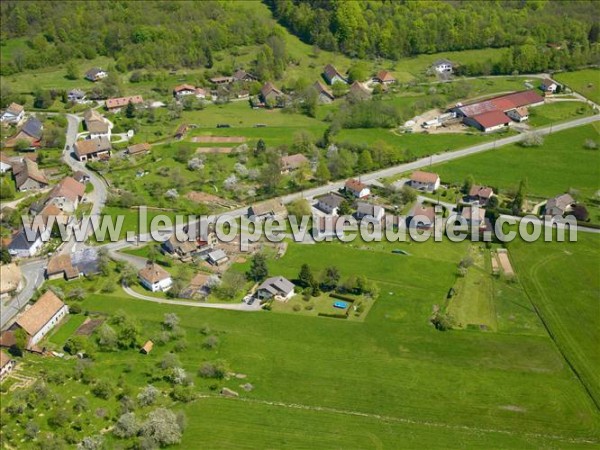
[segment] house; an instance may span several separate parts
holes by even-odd
[[[49,238],[50,230],[41,225],[37,230],[25,224],[14,236],[8,246],[8,250],[12,257],[16,257],[23,258],[35,256],[41,249],[45,241]]]
[[[411,187],[419,190],[430,191],[434,191],[438,189],[440,185],[440,179],[438,174],[420,171],[416,171],[411,174],[410,183]]]
[[[316,207],[327,214],[336,215],[338,214],[338,210],[341,204],[344,200],[344,198],[338,195],[332,193],[331,193],[319,198],[317,202]]]
[[[268,300],[273,298],[282,301],[288,301],[294,294],[294,284],[282,276],[267,278],[257,289],[256,296],[259,300]]]
[[[141,347],[140,352],[140,353],[145,354],[149,354],[153,348],[154,343],[150,340],[149,340],[145,342],[145,344]]]
[[[453,69],[453,63],[450,61],[446,59],[437,59],[432,65],[433,69],[437,72],[441,74],[447,74],[452,73]]]
[[[266,104],[275,105],[279,106],[284,96],[283,92],[276,88],[271,82],[266,82],[263,86],[260,91],[261,101]]]
[[[220,85],[224,85],[232,83],[234,80],[234,78],[229,76],[218,76],[220,77],[216,77],[210,78],[210,80],[209,81],[215,85],[219,86]]]
[[[198,247],[195,241],[187,239],[181,240],[177,239],[176,233],[173,233],[168,240],[164,241],[161,246],[167,252],[171,254],[177,255],[183,258],[189,257],[193,253],[197,250]]]
[[[0,299],[4,299],[19,292],[23,286],[22,275],[20,268],[14,262],[9,264],[4,264],[0,266]]]
[[[343,221],[344,217],[339,216],[335,215],[329,215],[316,218],[318,220],[313,220],[312,234],[315,239],[323,239],[333,237],[337,237],[336,227],[338,226],[339,221]]]
[[[365,184],[356,179],[350,179],[345,182],[344,188],[346,192],[348,192],[357,198],[364,198],[370,195],[370,188]]]
[[[77,181],[84,184],[90,181],[90,175],[82,171],[77,171],[73,173],[72,177]]]
[[[332,85],[337,82],[347,84],[347,79],[339,72],[337,70],[333,65],[327,64],[324,68],[323,75],[328,84]]]
[[[197,99],[203,100],[207,98],[208,93],[205,89],[201,88],[196,88],[194,94],[195,95]]]
[[[557,83],[550,79],[544,79],[542,82],[540,87],[543,92],[547,94],[554,94],[556,91],[558,87]]]
[[[80,274],[79,270],[73,266],[70,254],[65,254],[63,255],[54,255],[49,261],[46,270],[46,278],[50,280],[63,278],[68,281],[79,278]]]
[[[357,220],[367,219],[380,223],[386,213],[383,207],[365,202],[358,202],[356,211],[355,216]]]
[[[92,139],[79,141],[74,144],[75,154],[79,161],[84,162],[93,159],[102,158],[102,159],[110,157],[111,147],[110,140],[106,137],[99,137]]]
[[[148,143],[138,143],[140,144],[136,144],[128,146],[127,150],[127,154],[134,156],[137,156],[149,154],[151,149],[151,145]]]
[[[111,127],[108,121],[99,113],[96,110],[90,109],[84,113],[84,121],[85,127],[89,134],[89,138],[93,139],[100,137],[106,137],[110,139],[111,133]]]
[[[248,209],[248,216],[250,220],[257,221],[263,220],[267,218],[282,219],[287,218],[287,210],[283,204],[279,200],[275,199],[272,199],[265,202],[253,205]]]
[[[476,207],[467,206],[461,211],[461,215],[466,221],[469,226],[476,227],[483,229],[486,227],[485,218],[485,209],[480,207]]]
[[[25,112],[24,106],[18,104],[13,102],[6,109],[0,117],[0,122],[11,124],[19,124],[23,120]]]
[[[483,206],[487,205],[488,202],[491,197],[494,196],[493,188],[476,185],[473,185],[470,190],[467,196],[467,200],[470,202],[475,202],[479,205]]]
[[[100,68],[92,68],[85,73],[84,77],[88,80],[94,82],[100,81],[108,76],[108,72]]]
[[[373,77],[373,81],[381,84],[386,85],[394,84],[396,81],[395,77],[388,71],[384,70],[383,70],[379,72]]]
[[[286,174],[296,170],[304,166],[308,166],[310,162],[303,154],[298,153],[293,155],[285,156],[281,157],[281,173]]]
[[[570,194],[562,194],[555,197],[548,199],[545,206],[545,210],[544,214],[547,216],[561,216],[570,211],[575,203],[575,201]]]
[[[210,264],[217,266],[219,266],[227,262],[229,259],[225,252],[221,249],[218,249],[208,253],[207,260]]]
[[[85,100],[86,95],[84,91],[80,89],[71,89],[67,94],[67,100],[70,102],[79,103]]]
[[[62,179],[51,191],[48,197],[47,203],[56,205],[61,211],[73,213],[77,208],[85,193],[85,185],[68,176]]]
[[[16,186],[19,191],[26,191],[46,188],[49,183],[43,171],[39,169],[38,164],[27,158],[24,158],[21,163],[17,163],[13,164],[13,173],[15,180]]]
[[[506,112],[507,116],[509,117],[516,122],[522,122],[528,120],[529,112],[527,107],[523,106],[518,108],[513,109]]]
[[[68,306],[59,298],[52,291],[48,290],[28,309],[18,317],[15,323],[16,327],[23,329],[29,337],[28,347],[35,345],[65,317],[69,311]]]
[[[12,170],[13,162],[4,153],[0,153],[0,174],[3,174],[11,170]]]
[[[428,230],[432,228],[434,224],[435,220],[435,210],[433,206],[428,206],[421,204],[416,204],[409,216],[409,221],[408,223],[410,227],[419,229]]]
[[[69,237],[73,227],[73,217],[72,215],[61,210],[56,204],[48,203],[42,208],[38,214],[42,221],[42,224],[51,231],[58,225],[59,229],[63,228]],[[30,212],[34,212],[33,207]]]
[[[349,91],[349,95],[350,95],[356,99],[361,100],[365,100],[371,97],[371,91],[368,89],[361,83],[355,80],[350,87]]]
[[[10,358],[4,351],[0,351],[0,380],[4,379],[13,369],[16,365],[16,361]]]
[[[131,96],[116,98],[107,99],[105,103],[106,109],[111,112],[119,112],[122,108],[127,107],[128,104],[131,103],[134,105],[142,104],[143,100],[142,96],[138,95],[135,96]]]
[[[184,96],[190,95],[194,95],[196,91],[196,87],[192,85],[188,84],[177,85],[173,90],[173,96],[177,98],[180,98]]]
[[[327,104],[332,102],[335,98],[332,92],[320,81],[316,81],[313,85],[313,87],[316,91],[318,95],[318,102],[322,104]]]
[[[142,285],[149,290],[153,292],[162,291],[166,291],[171,288],[173,281],[170,274],[160,266],[150,261],[145,267],[138,272],[138,277]]]
[[[43,132],[43,125],[36,117],[30,117],[25,123],[17,134],[6,141],[5,146],[8,148],[12,148],[16,146],[18,142],[23,141],[28,142],[30,148],[33,147],[39,147]]]
[[[234,73],[232,77],[234,81],[239,82],[251,82],[258,81],[258,78],[252,74],[249,73],[241,69],[239,69]]]
[[[504,112],[498,110],[494,110],[470,117],[464,119],[463,122],[468,125],[487,133],[488,132],[496,131],[506,127],[510,124],[511,120]]]

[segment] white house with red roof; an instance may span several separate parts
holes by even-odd
[[[345,190],[350,193],[357,198],[364,198],[370,196],[370,188],[359,180],[355,179],[348,179],[345,184]]]
[[[420,190],[429,191],[433,191],[438,189],[440,185],[440,178],[438,174],[434,173],[427,172],[421,171],[416,171],[411,174],[410,181],[410,185],[414,188]]]

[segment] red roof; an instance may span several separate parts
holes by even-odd
[[[376,76],[376,78],[382,82],[391,82],[395,81],[395,79],[393,75],[389,72],[385,70],[381,70]]]
[[[534,104],[541,103],[545,100],[533,90],[522,91],[496,97],[486,100],[476,102],[458,107],[466,117],[471,117],[491,111],[500,110],[505,112],[509,110],[524,106],[528,106]]]
[[[435,183],[439,180],[439,175],[435,173],[426,172],[422,171],[416,171],[411,174],[411,175],[410,179],[413,181],[423,183]]]
[[[344,187],[354,192],[359,193],[364,189],[367,188],[367,185],[355,179],[349,179],[351,180],[347,180]]]
[[[479,123],[485,129],[493,127],[500,125],[504,125],[510,123],[510,118],[501,111],[497,110],[483,113],[472,117],[472,119]]]
[[[137,95],[135,96],[123,97],[119,98],[115,98],[107,99],[105,103],[107,109],[111,109],[116,108],[127,106],[129,102],[136,104],[143,103],[143,99],[142,96]]]

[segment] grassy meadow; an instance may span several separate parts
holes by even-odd
[[[572,72],[563,72],[555,75],[556,80],[591,100],[596,103],[600,103],[600,71],[597,69],[586,69]]]

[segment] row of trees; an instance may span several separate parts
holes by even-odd
[[[574,47],[599,42],[598,11],[593,1],[571,2],[496,2],[480,1],[458,2],[433,1],[423,2],[324,1],[316,0],[267,0],[277,19],[293,33],[306,42],[327,50],[339,50],[353,57],[383,57],[395,59],[411,55],[491,47],[504,47],[532,42],[539,44],[568,42]]]

